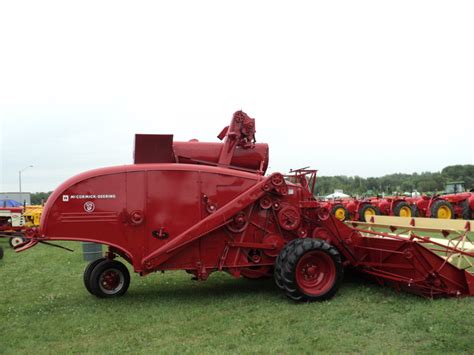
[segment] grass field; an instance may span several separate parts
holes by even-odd
[[[114,353],[193,353],[210,354],[233,353],[413,353],[474,353],[474,343],[470,332],[474,329],[474,298],[430,300],[396,292],[353,277],[346,280],[336,298],[324,303],[298,304],[288,301],[270,280],[259,282],[232,278],[225,274],[214,273],[207,282],[194,282],[184,271],[156,274],[143,278],[133,275],[130,290],[122,299],[102,300],[91,296],[83,287],[82,274],[86,264],[82,259],[79,243],[63,243],[77,250],[74,254],[44,245],[16,255],[4,240],[0,240],[6,255],[0,262],[0,354],[35,353],[71,353],[75,352]]]

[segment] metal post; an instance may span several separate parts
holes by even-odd
[[[22,185],[21,176],[22,172],[29,168],[32,168],[33,166],[34,165],[30,165],[20,170],[19,171],[19,188],[20,198],[23,199],[22,192]],[[24,201],[21,202],[24,203]]]

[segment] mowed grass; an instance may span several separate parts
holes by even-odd
[[[474,298],[429,300],[391,290],[354,277],[347,278],[335,299],[323,303],[297,304],[290,301],[277,289],[272,280],[254,281],[232,278],[224,273],[214,273],[207,282],[195,282],[184,272],[157,273],[143,278],[133,274],[129,292],[120,299],[97,299],[86,291],[82,282],[82,274],[86,264],[82,259],[79,243],[63,243],[77,251],[73,253],[42,245],[16,255],[4,240],[0,240],[6,254],[0,264],[0,353],[8,354],[27,353],[192,353],[211,354],[236,353],[413,353],[474,353],[472,334],[474,327]]]

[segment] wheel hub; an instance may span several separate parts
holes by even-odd
[[[333,262],[330,256],[323,252],[319,251],[312,251],[303,255],[297,265],[296,272],[296,277],[299,288],[307,294],[316,296],[325,292],[332,287],[336,279],[336,270]]]
[[[400,214],[399,212],[400,217],[411,217],[411,209],[410,211],[409,207],[402,207],[400,210]]]
[[[451,213],[448,207],[443,206],[439,208],[437,215],[438,218],[443,219],[450,219],[451,217]]]
[[[338,208],[335,212],[335,216],[338,220],[343,221],[345,218],[345,212],[343,208]]]
[[[313,265],[309,266],[306,270],[305,275],[306,273],[305,277],[307,276],[309,278],[313,278],[317,273],[317,268]]]
[[[120,273],[115,270],[106,270],[101,276],[100,281],[100,285],[104,292],[108,293],[115,291],[120,288],[123,283],[123,277]]]

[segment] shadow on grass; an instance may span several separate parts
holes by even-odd
[[[165,303],[169,302],[173,303],[178,302],[186,304],[221,302],[228,300],[242,299],[246,301],[257,298],[269,302],[280,302],[296,304],[300,303],[289,300],[281,290],[277,287],[272,279],[255,280],[237,279],[221,277],[203,282],[199,281],[189,281],[181,279],[172,283],[152,283],[132,285],[126,298],[128,303],[158,302]],[[365,297],[369,294],[377,298],[404,299],[412,301],[417,299],[423,301],[421,297],[396,291],[392,288],[382,286],[356,272],[348,272],[340,289],[333,299],[337,301],[341,297],[346,298],[363,294]]]
[[[260,280],[226,279],[227,280],[208,281],[202,282],[181,280],[172,284],[160,284],[159,282],[155,284],[139,285],[136,287],[131,286],[127,299],[128,302],[142,302],[145,300],[154,302],[158,300],[161,302],[171,301],[176,302],[196,303],[229,300],[238,297],[251,297],[262,296],[262,298],[275,299],[281,298],[283,294],[274,283],[272,279]]]

